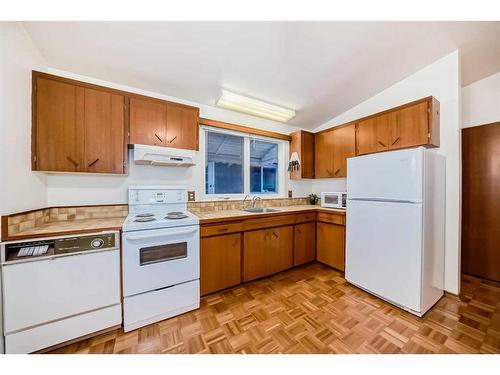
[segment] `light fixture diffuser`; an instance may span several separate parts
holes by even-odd
[[[256,99],[237,94],[223,89],[216,103],[219,106],[228,109],[249,114],[252,115],[277,121],[282,122],[286,122],[295,116],[295,111],[287,108],[282,107]]]

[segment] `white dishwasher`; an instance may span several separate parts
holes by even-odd
[[[30,353],[113,327],[121,325],[120,260],[120,237],[118,232],[103,232],[101,233],[45,238],[28,241],[3,243],[1,246],[4,332],[6,353]]]

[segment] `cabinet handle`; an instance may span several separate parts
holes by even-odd
[[[277,236],[276,232],[273,231],[272,234],[277,238],[278,238],[278,234]]]
[[[326,169],[327,172],[331,177],[332,173],[329,169]]]
[[[177,137],[178,136],[174,136],[169,142],[170,143],[172,143]]]
[[[157,139],[162,143],[163,143],[163,141],[157,134],[156,132],[155,134],[154,134]]]
[[[91,163],[87,166],[90,167],[97,163],[99,160],[99,158],[96,159]]]
[[[337,175],[340,171],[340,169],[337,169],[334,174],[335,175]]]
[[[239,239],[236,239],[233,244],[232,246],[236,246],[240,241]]]
[[[300,227],[297,227],[297,231],[298,233],[302,233],[302,229],[301,231]]]
[[[392,145],[392,146],[396,144],[400,139],[400,137],[397,137],[395,141],[394,139],[394,143],[393,141],[391,145]]]
[[[72,157],[67,156],[67,160],[71,162],[75,167],[78,167],[79,165],[76,161],[71,158]]]
[[[386,145],[380,141],[377,142],[381,145],[381,146],[386,147]]]

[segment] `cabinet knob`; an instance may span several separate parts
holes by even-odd
[[[170,143],[172,143],[177,137],[178,136],[174,136],[169,142]]]
[[[400,140],[400,137],[397,137],[392,143],[391,145],[393,146],[394,145]]]
[[[379,141],[378,142],[381,146],[386,147],[386,146],[383,142]]]
[[[97,163],[99,160],[99,158],[96,159],[87,166],[90,167]]]
[[[163,143],[163,139],[162,141],[161,137],[158,136],[156,132],[155,134],[154,134],[157,139],[162,143]]]
[[[337,169],[334,174],[336,176],[340,171],[340,169]]]
[[[67,156],[67,160],[71,162],[75,167],[78,167],[79,165],[76,161],[71,158],[72,157]]]

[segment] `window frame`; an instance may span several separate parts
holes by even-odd
[[[285,193],[287,172],[284,170],[287,159],[286,154],[288,151],[288,142],[283,140],[251,134],[252,133],[241,132],[203,125],[200,128],[200,149],[203,174],[203,185],[201,197],[202,200],[242,200],[246,196],[256,196],[265,199],[281,198],[285,197]],[[223,134],[238,136],[243,138],[243,193],[221,194],[206,194],[206,187],[207,147],[207,132],[215,132]],[[250,140],[257,140],[276,144],[278,148],[277,188],[277,193],[250,193]]]

